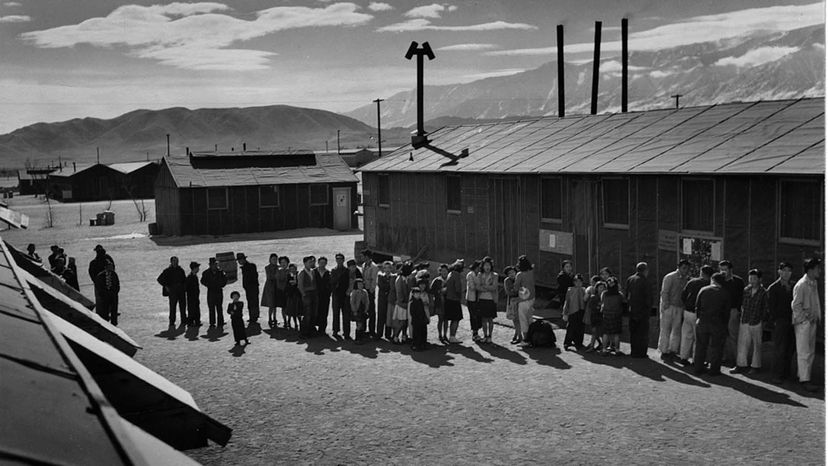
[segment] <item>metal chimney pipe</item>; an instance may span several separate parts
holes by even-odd
[[[628,18],[622,18],[621,27],[622,58],[622,78],[621,101],[621,112],[625,114],[628,110]]]
[[[600,53],[601,33],[602,21],[595,21],[595,28],[594,50],[593,67],[592,86],[591,105],[591,114],[597,114],[598,89],[599,83]]]
[[[563,25],[557,25],[557,75],[558,97],[558,113],[561,118],[565,116],[565,95],[564,66],[565,68],[564,59],[564,30]]]
[[[243,142],[243,152],[246,152],[246,142]]]
[[[168,134],[166,134],[166,141],[167,147],[166,156],[169,157],[170,155],[170,135]]]

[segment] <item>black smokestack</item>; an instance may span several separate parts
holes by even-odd
[[[170,155],[170,135],[168,134],[166,134],[166,143],[167,147],[166,154],[168,158]]]
[[[622,58],[622,78],[621,101],[621,112],[627,113],[628,109],[628,19],[623,17],[621,25]]]
[[[564,41],[563,43],[564,30],[563,25],[558,25],[556,29],[557,31],[557,75],[558,97],[558,113],[561,118],[565,116],[565,93],[564,70]]]
[[[595,21],[595,28],[594,51],[592,88],[591,105],[591,114],[597,114],[598,89],[599,83],[600,53],[601,33],[602,21]]]

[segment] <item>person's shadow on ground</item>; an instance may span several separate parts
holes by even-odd
[[[521,365],[526,365],[527,361],[526,357],[504,346],[493,343],[483,344],[478,345],[478,348],[483,351],[494,357],[505,359],[513,363]]]
[[[207,331],[204,335],[200,335],[202,339],[206,339],[211,342],[219,341],[221,337],[229,334],[225,331],[223,326],[217,326],[215,327],[208,327]]]
[[[175,340],[179,336],[185,333],[187,327],[183,323],[177,327],[170,325],[167,329],[162,331],[155,335],[156,337],[165,338],[169,340]]]
[[[444,348],[446,348],[446,352],[450,354],[458,354],[477,362],[484,363],[493,363],[495,360],[478,352],[472,347],[461,344],[450,344]]]
[[[805,405],[791,399],[789,394],[768,389],[761,386],[749,383],[742,379],[723,374],[718,376],[713,377],[702,375],[709,384],[729,387],[746,395],[757,399],[764,402],[788,405],[798,407],[805,407]]]
[[[549,366],[558,369],[571,369],[572,366],[561,359],[558,355],[562,352],[557,346],[553,347],[536,347],[528,346],[523,348],[523,350],[528,356],[539,364]]]
[[[231,349],[227,351],[232,354],[233,357],[240,357],[245,353],[247,345],[241,345],[237,344],[232,348]]]
[[[445,366],[455,366],[451,361],[455,358],[448,354],[448,347],[437,344],[429,344],[427,348],[421,351],[414,351],[407,347],[413,361],[427,365],[433,368],[437,368]],[[404,354],[406,352],[400,351]]]

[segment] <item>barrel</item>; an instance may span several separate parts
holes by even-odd
[[[219,268],[225,272],[228,284],[236,281],[238,277],[238,267],[234,252],[225,252],[223,253],[217,253],[216,256]]]
[[[107,210],[107,211],[102,212],[104,220],[104,225],[114,225],[115,213]]]
[[[159,234],[157,222],[153,222],[148,224],[148,231],[150,236],[158,235]]]

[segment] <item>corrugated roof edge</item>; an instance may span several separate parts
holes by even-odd
[[[534,122],[544,120],[597,117],[602,116],[619,114],[622,112],[607,112],[596,115],[586,114],[577,114],[567,115],[562,118],[554,115],[547,115],[535,117],[475,124],[447,125],[429,133],[433,134],[444,129],[471,128],[483,126],[510,125],[522,122]],[[763,102],[794,102],[804,100],[812,100],[825,99],[824,95],[817,97],[808,97],[781,99],[772,99],[753,101],[731,101],[676,108],[663,108],[636,110],[625,112],[629,114],[659,112],[672,112],[733,104],[747,104]],[[355,172],[410,172],[410,170],[397,170],[385,168],[381,169],[373,169],[374,166],[384,163],[391,157],[413,150],[412,144],[406,144],[377,160],[371,162],[355,170]],[[509,175],[524,175],[541,174],[541,172],[533,171],[510,171]],[[416,170],[417,173],[448,173],[447,171],[430,169]],[[580,172],[573,171],[566,174],[597,174],[589,171]],[[612,174],[629,173],[626,171],[620,171],[616,172],[609,171],[601,173]],[[679,174],[692,174],[695,172],[675,172]],[[636,174],[651,174],[647,172],[636,172]],[[653,172],[652,174],[661,174],[663,172]],[[756,174],[767,174],[767,172],[761,172]],[[705,171],[698,173],[710,174]]]
[[[5,255],[18,283],[32,307],[37,314],[50,338],[64,358],[78,375],[77,381],[83,388],[90,403],[94,403],[93,409],[97,408],[97,412],[104,428],[109,434],[114,446],[121,454],[125,463],[132,462],[141,463],[140,451],[129,444],[129,436],[120,423],[120,416],[104,395],[86,368],[81,362],[50,318],[49,314],[41,305],[34,295],[27,282],[23,280],[19,272],[18,266],[13,259],[4,242],[0,240],[0,251]]]

